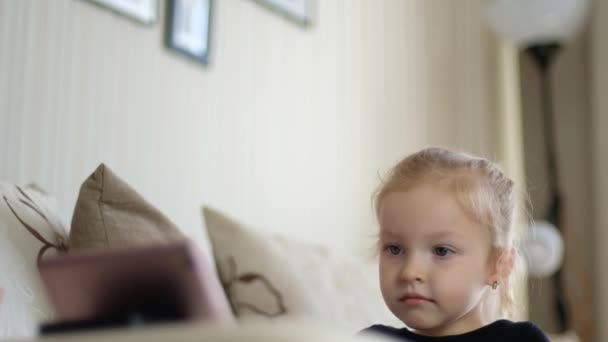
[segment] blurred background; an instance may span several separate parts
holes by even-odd
[[[337,0],[296,1],[262,0],[166,1],[74,0],[0,0],[0,180],[21,184],[35,182],[58,199],[64,220],[69,223],[81,182],[103,161],[192,237],[207,245],[201,214],[202,204],[219,208],[252,225],[341,249],[359,249],[367,244],[375,228],[371,197],[383,172],[407,154],[431,145],[464,150],[498,161],[530,196],[532,217],[544,221],[552,201],[551,168],[547,162],[547,135],[552,134],[561,200],[559,232],[566,250],[558,276],[530,277],[520,293],[527,297],[527,310],[521,314],[550,332],[575,331],[582,341],[608,341],[608,296],[599,290],[608,286],[608,254],[602,243],[608,243],[608,156],[602,149],[608,142],[602,131],[608,127],[608,67],[603,63],[608,57],[608,2],[586,3],[589,13],[576,31],[562,40],[513,42],[506,33],[495,30],[487,9],[501,1],[479,0]],[[538,64],[527,48],[532,44],[557,43],[562,47],[551,64],[550,90],[554,125],[547,124],[542,115],[546,104]],[[555,306],[556,290],[565,304],[567,321]]]

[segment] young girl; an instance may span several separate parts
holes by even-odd
[[[429,148],[409,156],[396,165],[376,194],[376,214],[380,225],[379,242],[380,285],[384,300],[388,307],[407,327],[401,329],[380,325],[369,326],[364,332],[376,332],[409,341],[550,341],[534,323],[496,320],[497,316],[510,317],[514,305],[511,276],[517,255],[512,243],[512,225],[515,202],[512,182],[496,165],[485,159],[437,148]]]

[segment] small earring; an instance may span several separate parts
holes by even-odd
[[[494,281],[492,284],[492,289],[495,290],[498,288],[499,283],[498,281]]]

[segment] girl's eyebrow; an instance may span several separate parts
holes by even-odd
[[[389,230],[382,229],[380,232],[380,236],[385,237],[387,237],[392,238],[390,237],[396,238],[400,237],[400,234],[397,233]]]
[[[450,237],[457,238],[462,238],[464,237],[460,234],[456,232],[452,231],[440,231],[442,232],[438,232],[431,235],[431,237],[436,239],[445,238],[452,238]]]

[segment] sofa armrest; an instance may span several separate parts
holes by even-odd
[[[297,342],[313,341],[318,342],[366,342],[379,342],[387,340],[377,337],[363,336],[328,330],[318,326],[303,324],[265,324],[214,325],[196,324],[167,324],[138,328],[113,329],[85,332],[52,335],[39,337],[33,341],[48,342],[60,341],[113,342],[119,341],[130,342],[141,341],[154,342],[158,341],[185,342],[199,342],[203,341],[224,342],[239,342],[243,341],[258,342],[290,341]]]

